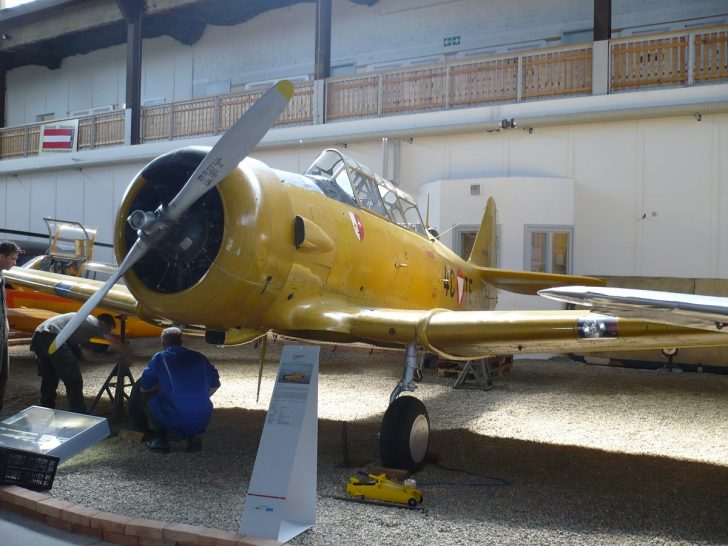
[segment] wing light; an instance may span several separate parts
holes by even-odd
[[[618,320],[613,317],[608,317],[604,318],[580,318],[577,322],[577,330],[580,338],[585,339],[614,338],[618,338]]]

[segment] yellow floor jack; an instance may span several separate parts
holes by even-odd
[[[386,471],[377,472],[375,469],[368,472],[360,472],[358,476],[351,476],[345,489],[349,495],[362,500],[379,501],[404,505],[414,508],[423,502],[422,492],[416,488],[416,481],[411,478],[405,478],[401,484],[388,477]]]

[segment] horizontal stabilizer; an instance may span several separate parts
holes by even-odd
[[[541,290],[561,286],[579,284],[587,286],[605,286],[605,280],[592,277],[532,272],[491,268],[480,268],[479,273],[482,280],[500,289],[516,293],[528,295],[535,295]]]

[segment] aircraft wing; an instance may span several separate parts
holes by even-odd
[[[387,345],[403,345],[415,339],[425,349],[447,359],[466,360],[495,355],[511,355],[541,353],[575,353],[694,346],[714,346],[728,344],[728,339],[718,334],[682,327],[639,320],[596,315],[587,311],[455,311],[440,309],[418,311],[389,309],[356,309],[343,305],[338,308],[329,302],[318,309],[316,305],[305,306],[298,318],[307,324],[319,324],[322,330],[345,331],[365,342]]]
[[[598,313],[607,313],[624,317],[631,317],[663,323],[707,330],[714,332],[722,330],[728,323],[728,298],[668,292],[618,288],[599,288],[580,286],[567,286],[542,290],[538,294],[550,299],[589,307],[591,311]]]
[[[17,266],[3,272],[6,282],[14,286],[25,288],[45,294],[58,296],[83,303],[91,297],[104,283],[99,281],[20,267]],[[139,315],[139,305],[125,285],[116,284],[102,300],[99,307],[127,315]]]
[[[369,343],[400,346],[415,340],[425,349],[445,358],[463,360],[501,354],[588,352],[691,346],[712,346],[728,344],[728,338],[716,333],[635,319],[597,315],[586,311],[454,311],[442,309],[422,310],[406,310],[357,307],[346,301],[326,298],[298,307],[291,320],[296,331],[280,332],[315,340],[343,334]],[[17,286],[84,302],[104,283],[98,281],[15,267],[3,273],[7,282]],[[139,316],[140,306],[124,285],[117,284],[104,297],[99,306],[120,313]]]

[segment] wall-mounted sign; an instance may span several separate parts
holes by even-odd
[[[443,40],[443,46],[446,47],[456,46],[460,45],[460,41],[461,37],[459,36],[453,36],[449,37],[445,37]]]
[[[42,125],[40,134],[39,145],[39,154],[71,152],[75,151],[77,147],[78,127],[78,119],[73,119],[49,123]]]

